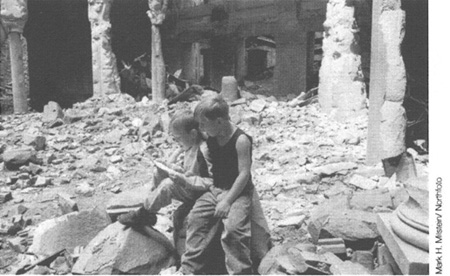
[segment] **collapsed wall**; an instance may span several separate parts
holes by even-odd
[[[347,118],[364,109],[366,101],[366,88],[361,67],[361,57],[358,42],[356,21],[354,17],[355,7],[348,4],[346,0],[329,0],[327,7],[326,20],[324,24],[323,53],[322,65],[319,74],[319,102],[323,111],[337,117],[343,118]]]

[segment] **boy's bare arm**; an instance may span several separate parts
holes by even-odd
[[[238,168],[239,172],[238,176],[233,184],[231,188],[223,199],[217,204],[216,209],[215,216],[220,217],[225,217],[228,213],[231,205],[241,193],[247,184],[249,180],[251,171],[251,165],[252,161],[250,151],[251,153],[251,143],[247,136],[241,135],[238,139],[236,144],[236,148],[238,157]]]

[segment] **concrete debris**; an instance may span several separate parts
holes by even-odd
[[[95,189],[88,184],[90,183],[84,182],[77,184],[75,191],[75,193],[82,195],[86,197],[90,197],[94,195]]]
[[[19,149],[7,149],[3,154],[3,162],[5,163],[5,167],[10,170],[18,170],[21,166],[26,165],[36,160],[36,152],[32,149],[26,148],[23,148]]]
[[[58,103],[51,101],[46,105],[45,104],[44,108],[42,116],[42,121],[47,123],[55,121],[58,119],[60,119],[64,118],[64,114],[61,108]]]
[[[263,99],[259,99],[252,101],[249,107],[250,109],[251,110],[258,113],[262,112],[266,106],[266,101]]]
[[[188,100],[159,105],[145,97],[138,103],[126,95],[108,95],[104,100],[94,97],[63,111],[54,106],[54,111],[47,114],[32,113],[19,116],[0,117],[0,165],[3,175],[0,178],[0,234],[22,238],[32,244],[33,229],[42,222],[58,219],[61,214],[71,217],[97,206],[105,209],[113,221],[118,215],[140,207],[151,188],[152,176],[152,159],[167,159],[178,146],[167,130],[170,119],[176,110],[194,110],[198,95],[194,92]],[[328,116],[322,113],[318,104],[316,94],[291,95],[282,100],[237,89],[233,88],[232,92],[238,92],[242,97],[231,102],[230,119],[253,138],[252,178],[259,195],[273,242],[277,244],[292,241],[307,242],[330,238],[338,238],[347,241],[377,237],[372,218],[378,214],[391,212],[409,196],[403,186],[418,182],[422,186],[427,184],[428,156],[417,147],[411,156],[415,164],[417,178],[412,177],[405,184],[398,181],[396,173],[388,179],[381,164],[371,167],[365,166],[367,117],[356,117],[347,122],[330,121]],[[173,227],[170,219],[178,203],[159,210],[157,227],[164,236],[172,238]],[[317,246],[329,258],[323,262],[333,265],[340,263],[331,256],[343,247],[339,244]],[[62,259],[49,269],[53,273],[66,272],[67,268]],[[9,248],[5,240],[0,246],[0,257]],[[261,82],[256,81],[251,85],[257,89],[265,89]],[[73,245],[79,249],[88,244],[73,241]],[[72,219],[67,218],[67,222],[59,222],[54,225],[71,224]],[[0,268],[0,274],[12,272]],[[202,97],[210,93],[203,89]],[[291,271],[297,271],[291,264]],[[123,273],[129,268],[121,268]]]
[[[362,189],[367,190],[371,190],[376,188],[377,186],[377,182],[359,175],[357,174],[355,174],[350,178],[349,183],[350,184]]]
[[[175,265],[175,250],[169,241],[162,234],[157,231],[147,227],[138,232],[132,228],[127,228],[118,222],[108,226],[95,237],[86,247],[75,264],[72,270],[72,274],[142,274],[153,275],[157,274],[163,269]]]
[[[79,209],[77,203],[73,200],[72,200],[70,195],[66,193],[62,192],[59,192],[57,198],[58,205],[61,210],[63,214],[67,214],[75,211],[79,211]]]
[[[9,192],[1,191],[0,192],[0,203],[4,203],[10,200],[12,200],[12,193],[8,191]]]
[[[329,176],[339,172],[347,171],[353,169],[357,168],[359,166],[355,163],[351,162],[341,162],[339,163],[335,163],[329,164],[322,166],[313,168],[312,171],[316,174]]]
[[[297,216],[289,217],[283,220],[278,222],[278,226],[280,227],[293,226],[301,226],[305,220],[306,218],[306,216],[304,215],[299,215],[301,216]]]
[[[33,242],[28,251],[41,256],[48,256],[60,250],[65,249],[71,253],[76,246],[86,246],[91,240],[93,238],[111,222],[106,213],[96,208],[89,211],[73,212],[54,219],[47,220],[38,225],[34,232]]]

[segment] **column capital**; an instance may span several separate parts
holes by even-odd
[[[89,7],[88,10],[88,17],[90,22],[92,23],[96,23],[109,22],[110,20],[110,12],[113,0],[88,0]]]
[[[161,25],[165,19],[168,2],[167,0],[148,0],[149,10],[147,13],[148,17],[149,17],[152,24],[153,25]]]
[[[26,23],[28,16],[27,0],[1,0],[1,4],[0,17],[5,31],[9,33],[14,32],[22,33]]]

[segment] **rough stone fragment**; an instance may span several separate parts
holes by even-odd
[[[330,220],[325,227],[325,230],[330,233],[334,237],[339,237],[345,240],[351,240],[366,239],[377,238],[379,234],[376,227],[376,216],[375,214],[358,210],[346,210],[344,211],[340,210],[339,212],[334,214],[330,216]]]
[[[62,119],[64,116],[64,114],[61,108],[58,103],[51,101],[46,105],[45,104],[44,108],[42,116],[42,121],[45,122],[52,122],[58,119]]]
[[[371,275],[370,271],[360,264],[349,261],[345,261],[341,264],[338,264],[332,265],[330,269],[333,275]]]
[[[3,160],[5,164],[5,167],[10,170],[18,170],[21,166],[26,165],[27,165],[32,161],[36,160],[36,155],[34,150],[30,149],[24,149],[26,148],[22,149],[7,149],[3,154]]]
[[[50,184],[51,184],[51,179],[41,176],[38,176],[36,179],[36,180],[33,186],[38,187],[44,187]]]
[[[8,191],[9,192],[4,191],[0,191],[0,203],[4,203],[10,200],[12,200],[12,193]]]
[[[374,190],[369,190],[359,191],[354,193],[350,201],[350,205],[352,209],[357,209],[367,211],[373,211],[376,207],[384,209],[384,210],[389,209],[393,210],[393,203],[389,191],[380,189],[376,189]]]
[[[312,170],[315,174],[322,175],[332,175],[338,172],[352,169],[357,168],[357,164],[352,162],[342,162],[338,163],[334,163],[325,165],[318,167],[313,168]]]
[[[113,163],[117,163],[122,161],[122,157],[118,155],[113,155],[115,156],[111,156],[110,161]]]
[[[26,244],[26,240],[23,238],[19,237],[15,237],[7,240],[8,244],[8,246],[16,252],[18,253],[22,253],[26,251],[26,246],[23,244]]]
[[[252,111],[259,113],[264,110],[264,109],[266,106],[266,101],[263,99],[259,99],[252,101],[249,107]]]
[[[383,154],[380,158],[385,159],[398,156],[403,153],[406,149],[405,143],[406,125],[407,122],[405,110],[401,102],[395,102],[385,101],[381,109],[381,117],[380,134],[382,145]]]
[[[72,274],[140,274],[153,275],[158,274],[162,269],[175,265],[175,258],[174,254],[175,250],[167,238],[157,231],[147,227],[142,231],[137,231],[132,228],[127,228],[118,222],[110,225],[97,235],[88,245],[82,253],[72,270]]]
[[[59,192],[57,198],[59,208],[61,209],[63,214],[67,214],[75,211],[79,211],[77,203],[73,200],[72,200],[70,195],[66,194],[67,193]]]
[[[367,190],[371,190],[377,187],[377,182],[374,181],[368,178],[355,174],[350,178],[351,179],[347,182],[350,184],[358,187],[359,188]]]
[[[298,226],[302,225],[306,218],[306,216],[305,215],[301,215],[299,216],[295,216],[289,217],[277,223],[279,227],[294,226]]]
[[[86,118],[90,116],[89,112],[85,110],[67,109],[64,116],[64,122],[69,123],[73,123],[77,121],[79,121]]]
[[[143,143],[135,142],[136,143],[131,143],[126,145],[124,149],[124,152],[126,156],[132,156],[136,155],[141,154],[143,153],[145,149],[145,145]]]
[[[74,212],[70,213],[57,218],[45,221],[38,225],[34,233],[33,242],[28,251],[38,255],[48,256],[60,250],[65,249],[71,253],[76,246],[86,246],[92,238],[93,238],[111,222],[106,213],[96,208],[90,211]]]
[[[80,194],[84,196],[89,197],[93,195],[95,191],[94,188],[89,185],[90,184],[86,182],[82,182],[76,186],[75,193]]]
[[[44,136],[40,135],[39,131],[33,132],[35,131],[27,131],[22,135],[22,139],[25,145],[29,145],[34,147],[36,151],[44,150],[46,145],[46,139]]]
[[[103,138],[103,140],[105,143],[109,143],[113,144],[118,143],[121,141],[122,135],[122,131],[118,130],[119,129],[115,129],[105,135]]]

